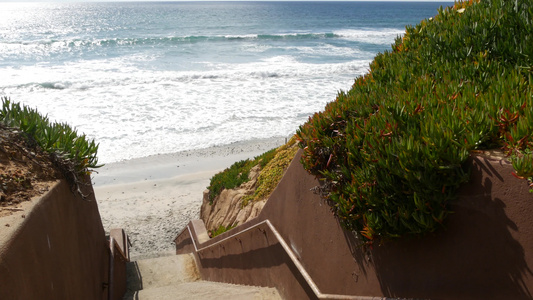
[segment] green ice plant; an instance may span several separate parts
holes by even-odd
[[[251,160],[249,159],[237,162],[223,171],[214,175],[211,179],[210,186],[208,187],[210,204],[212,204],[216,197],[221,193],[223,189],[233,189],[250,180],[249,175],[251,169],[255,166],[260,166],[260,172],[253,193],[247,195],[242,198],[241,206],[243,207],[251,203],[267,198],[275,188],[281,179],[286,169],[294,157],[298,149],[296,145],[296,137],[294,136],[285,144],[277,148],[272,149],[258,156]]]
[[[268,198],[282,178],[285,171],[294,157],[298,149],[296,145],[296,138],[294,135],[287,143],[279,147],[273,151],[268,151],[269,159],[261,159],[261,170],[256,183],[255,189],[252,194],[247,195],[242,198],[241,206],[244,207],[251,203]]]
[[[272,149],[256,157],[252,160],[248,159],[236,162],[228,168],[223,171],[216,174],[210,179],[210,184],[207,188],[209,191],[209,201],[211,205],[215,198],[225,189],[232,189],[241,185],[241,184],[249,181],[249,171],[255,166],[259,164],[263,167],[274,158],[276,149]]]
[[[469,179],[469,171],[464,163],[471,152],[486,149],[500,148],[509,156],[514,168],[516,177],[532,180],[533,174],[533,12],[532,1],[487,0],[458,2],[452,7],[439,10],[437,15],[414,26],[408,26],[403,37],[397,38],[391,50],[377,55],[370,65],[370,70],[366,75],[358,77],[349,91],[339,93],[335,101],[328,104],[323,111],[315,114],[298,129],[297,136],[304,151],[302,161],[305,168],[320,179],[320,191],[344,226],[359,233],[362,239],[370,243],[376,239],[424,234],[441,228],[450,212],[448,205],[455,198],[458,187]]]
[[[77,176],[81,175],[88,174],[94,169],[100,167],[97,157],[98,145],[92,140],[89,141],[84,134],[78,134],[77,130],[64,123],[50,122],[47,116],[43,116],[36,110],[11,101],[8,97],[2,97],[2,107],[0,111],[0,123],[8,127],[18,128],[27,136],[29,141],[32,141],[44,150],[52,155],[62,162],[68,162],[69,169],[74,172]]]
[[[223,225],[220,225],[217,229],[210,231],[209,232],[210,237],[213,238],[236,227],[236,225],[227,226],[227,227]]]

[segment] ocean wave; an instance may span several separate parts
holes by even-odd
[[[70,85],[69,83],[55,82],[46,82],[37,84],[39,86],[45,89],[50,89],[61,90],[65,89]]]
[[[6,85],[2,88],[5,90],[11,90],[16,89],[25,90],[32,93],[35,89],[54,90],[64,90],[70,88],[73,84],[70,82],[65,82],[57,81],[55,82],[51,81],[46,82],[33,82],[21,84]],[[85,89],[88,89],[88,86],[85,86]],[[82,89],[78,87],[77,89]]]
[[[148,88],[152,86],[163,88],[169,88],[183,84],[208,84],[213,82],[229,84],[237,84],[246,82],[289,80],[298,80],[298,78],[316,78],[336,76],[355,76],[364,73],[368,67],[370,60],[354,60],[342,63],[328,63],[316,64],[299,62],[290,56],[277,56],[259,62],[236,64],[218,64],[215,69],[191,71],[150,71],[125,65],[129,59],[124,62],[117,60],[87,61],[76,63],[50,69],[44,66],[29,66],[18,69],[4,70],[12,80],[4,82],[4,89],[29,90],[61,90],[84,91],[105,86],[111,88],[128,86],[132,89]],[[84,77],[76,76],[80,69],[84,69]],[[33,74],[28,78],[17,74]],[[56,80],[41,80],[48,77]]]
[[[196,82],[218,80],[216,81],[235,82],[248,81],[254,79],[258,79],[262,80],[267,79],[284,79],[323,76],[333,76],[346,74],[363,73],[368,67],[370,60],[357,60],[344,63],[332,64],[308,64],[296,62],[286,62],[278,65],[266,63],[264,65],[255,63],[255,64],[242,65],[236,69],[229,66],[226,70],[215,70],[192,72],[192,71],[167,74],[154,74],[157,78],[153,81],[178,82]],[[139,80],[146,80],[147,73],[139,74]]]
[[[66,40],[52,39],[46,39],[30,41],[11,41],[2,43],[4,47],[10,48],[19,46],[26,47],[30,46],[49,47],[64,47],[73,48],[77,47],[98,46],[104,47],[121,46],[148,45],[172,45],[186,43],[213,42],[253,40],[283,40],[328,39],[341,37],[333,33],[285,33],[283,34],[257,34],[235,35],[215,35],[211,36],[207,35],[181,36],[159,37],[151,37],[131,38],[125,37],[121,38],[99,39],[84,39],[74,38]]]
[[[403,30],[391,28],[378,30],[354,29],[337,30],[333,32],[301,33],[288,33],[229,35],[202,35],[180,36],[158,37],[127,37],[96,39],[84,39],[80,38],[60,39],[46,39],[30,41],[9,41],[0,43],[0,53],[9,54],[16,54],[34,48],[41,52],[46,52],[55,50],[60,51],[90,48],[106,48],[140,46],[173,46],[183,44],[190,44],[212,42],[268,41],[288,41],[321,40],[342,39],[364,43],[384,45],[391,44],[396,36],[401,36],[404,32]]]
[[[403,35],[406,31],[404,29],[390,28],[378,29],[380,30],[372,29],[354,29],[338,30],[333,33],[340,38],[349,40],[367,43],[384,45],[388,45],[392,43],[396,37]]]

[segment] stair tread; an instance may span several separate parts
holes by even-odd
[[[275,288],[257,287],[205,281],[197,281],[195,282],[184,282],[162,287],[156,287],[138,291],[132,297],[127,299],[145,300],[190,299],[208,299],[247,300],[251,299],[264,300],[273,300],[282,299]]]
[[[128,290],[132,291],[170,285],[178,283],[196,281],[200,279],[199,274],[194,259],[192,255],[174,255],[172,256],[160,257],[141,260],[128,263],[127,270],[127,276]]]
[[[206,281],[201,280],[194,258],[191,254],[185,254],[138,260],[127,264],[127,291],[123,299],[126,300],[155,300],[178,299],[214,299],[243,300],[247,299],[268,300],[281,299],[277,290],[273,288],[240,285]]]

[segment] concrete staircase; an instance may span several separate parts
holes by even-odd
[[[134,261],[127,264],[127,291],[124,300],[156,300],[179,299],[250,299],[262,299],[266,300],[275,299],[282,299],[275,288],[271,288],[237,285],[205,281],[200,280],[200,276],[197,269],[193,256],[189,254],[177,255]]]

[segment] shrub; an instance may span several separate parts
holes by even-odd
[[[236,225],[228,226],[227,227],[222,225],[220,225],[217,229],[209,231],[209,236],[212,238],[216,237],[216,236],[228,231],[236,227]]]
[[[249,195],[243,197],[242,202],[243,207],[247,205],[251,202],[258,201],[269,197],[283,177],[284,172],[294,157],[298,149],[296,145],[296,139],[294,135],[286,144],[281,146],[273,151],[268,151],[269,160],[261,160],[261,172],[258,177],[257,182],[257,186],[253,194]]]
[[[517,177],[532,179],[533,175],[533,60],[533,8],[531,1],[510,1],[493,0],[476,3],[472,1],[456,3],[453,8],[439,9],[437,16],[423,21],[415,27],[407,27],[403,38],[397,38],[390,51],[377,55],[371,64],[369,73],[357,78],[349,91],[339,93],[336,100],[328,104],[323,112],[316,113],[298,130],[297,135],[304,152],[302,162],[305,168],[323,182],[320,189],[345,227],[359,232],[364,240],[370,242],[377,238],[395,238],[408,234],[422,234],[439,229],[450,212],[447,204],[456,197],[456,189],[469,179],[469,170],[463,165],[471,151],[499,147],[509,155]]]
[[[233,189],[250,180],[249,175],[251,168],[258,164],[265,165],[274,157],[276,149],[272,149],[256,157],[252,160],[249,159],[240,161],[235,163],[223,171],[216,174],[211,178],[209,187],[206,188],[209,190],[209,201],[211,205],[214,199],[225,189]]]
[[[98,144],[95,144],[94,140],[88,141],[85,135],[79,135],[76,130],[71,128],[68,124],[62,123],[55,123],[50,122],[47,116],[42,116],[35,110],[26,106],[22,106],[18,103],[11,102],[7,97],[2,97],[2,107],[0,111],[0,122],[6,126],[20,129],[25,135],[28,140],[36,144],[51,155],[54,162],[60,167],[70,183],[77,186],[79,181],[77,177],[86,174],[90,174],[91,170],[99,167],[97,157]]]

